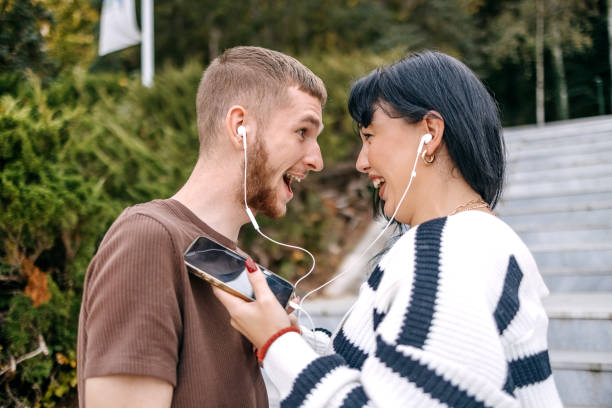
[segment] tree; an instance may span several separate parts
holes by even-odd
[[[44,42],[41,32],[42,23],[50,24],[52,18],[51,14],[38,2],[30,0],[3,0],[0,4],[0,46],[0,72],[22,72],[29,69],[39,72],[50,70],[51,65],[44,50]]]
[[[553,59],[552,64],[557,82],[557,118],[563,119],[569,116],[568,94],[564,63],[564,53],[582,52],[592,46],[590,35],[590,25],[588,17],[595,13],[597,4],[596,0],[537,0],[534,4],[532,0],[505,1],[490,27],[490,41],[486,49],[494,65],[509,60],[519,64],[524,63],[535,64],[536,76],[536,117],[539,124],[544,123],[544,58],[546,49],[551,52]]]
[[[54,61],[60,71],[77,65],[85,67],[89,67],[96,56],[97,46],[95,39],[95,28],[99,18],[99,11],[91,7],[91,0],[40,0],[40,2],[52,16],[52,21],[43,23],[41,27],[49,57]]]

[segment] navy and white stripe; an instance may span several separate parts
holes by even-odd
[[[291,392],[281,403],[281,408],[299,407],[313,388],[314,389],[324,376],[335,369],[344,365],[344,361],[339,355],[330,355],[315,360],[302,371],[296,381]]]
[[[377,290],[379,285],[382,278],[383,272],[379,265],[376,265],[375,269],[374,270],[371,274],[367,281],[367,283],[370,287],[371,289],[375,291]]]
[[[285,407],[312,407],[417,406],[531,408],[545,401],[550,408],[562,407],[553,381],[547,351],[541,348],[546,342],[545,315],[540,303],[537,290],[523,290],[535,281],[527,276],[539,273],[526,247],[501,220],[482,213],[472,212],[429,221],[405,233],[381,259],[363,286],[352,312],[330,342],[331,354],[321,358],[312,353],[308,345],[300,336],[283,336],[270,348],[263,367],[279,390]],[[535,315],[543,315],[543,319],[523,319]],[[521,341],[514,343],[510,332]],[[520,391],[529,386],[529,393]]]
[[[368,398],[362,386],[357,386],[347,394],[345,398],[342,403],[341,408],[355,408],[359,407],[360,408],[366,405],[368,401]]]
[[[357,346],[351,343],[351,341],[346,337],[344,333],[344,329],[340,329],[340,330],[336,336],[333,340],[334,351],[345,358],[346,363],[349,367],[357,369],[361,369],[361,368],[367,357],[367,354]]]
[[[542,382],[548,379],[552,374],[549,358],[548,351],[546,350],[533,355],[524,357],[510,362],[509,365],[509,370],[514,386],[519,388],[528,386]]]
[[[502,293],[494,313],[495,321],[499,332],[501,335],[515,317],[520,307],[519,295],[518,293],[523,274],[514,256],[510,256]]]
[[[406,313],[398,343],[422,348],[427,337],[432,322],[438,286],[441,239],[442,232],[447,218],[439,218],[419,226],[416,232],[415,248],[416,256],[414,270],[414,276],[411,301]]]

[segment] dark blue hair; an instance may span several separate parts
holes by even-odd
[[[434,111],[439,112],[444,122],[444,139],[452,161],[468,184],[493,208],[499,200],[503,186],[505,167],[505,149],[497,104],[481,82],[471,70],[458,60],[440,52],[424,51],[405,58],[391,65],[377,68],[368,75],[356,81],[351,90],[348,105],[349,113],[360,128],[370,126],[375,109],[381,108],[390,117],[401,117],[410,123],[417,123]],[[375,208],[381,205],[375,193]]]

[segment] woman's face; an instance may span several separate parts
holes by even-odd
[[[404,118],[389,118],[381,108],[375,110],[371,124],[360,129],[360,135],[362,139],[362,148],[356,163],[357,171],[367,173],[374,186],[378,189],[379,196],[384,202],[384,212],[388,217],[392,216],[408,184],[415,159],[420,139],[426,132],[417,124],[409,124]],[[417,179],[416,177],[396,217],[397,221],[409,224],[414,205],[413,201],[415,184]]]

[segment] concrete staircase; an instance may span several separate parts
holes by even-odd
[[[551,294],[544,302],[550,319],[549,334],[549,345],[552,367],[561,397],[567,406],[589,406],[612,407],[612,115],[554,123],[541,128],[529,127],[506,129],[505,135],[509,153],[507,185],[497,212],[521,237],[532,251]]]
[[[532,126],[506,129],[505,134],[509,158],[506,188],[501,202],[496,209],[497,214],[516,230],[532,251],[551,294],[544,302],[550,319],[549,346],[552,366],[558,388],[565,405],[569,407],[612,407],[612,115],[554,123],[541,127]],[[363,271],[358,271],[329,289],[326,294],[334,298],[308,301],[305,307],[313,316],[317,325],[333,330],[354,299],[356,282],[363,279]]]

